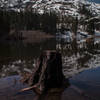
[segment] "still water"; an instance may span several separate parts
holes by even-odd
[[[37,59],[43,50],[55,50],[56,48],[56,43],[55,39],[50,39],[52,40],[42,40],[44,41],[37,43],[39,42],[31,43],[24,43],[24,41],[17,41],[13,42],[15,41],[8,43],[10,42],[3,44],[5,43],[1,44],[0,45],[0,77],[5,77],[11,75],[15,75],[21,72],[23,72],[24,69],[29,70],[27,69],[31,70],[34,66],[34,60]]]
[[[43,50],[56,50],[54,49],[60,50],[58,51],[62,53],[63,68],[63,72],[66,78],[68,78],[70,84],[75,86],[81,89],[87,95],[94,100],[99,100],[100,98],[99,94],[100,92],[100,41],[99,37],[93,37],[89,38],[82,38],[82,39],[77,41],[76,39],[70,42],[65,39],[57,38],[47,39],[40,42],[30,43],[26,43],[23,41],[11,41],[7,43],[1,43],[0,46],[0,78],[4,78],[5,77],[14,75],[18,75],[26,71],[31,72],[33,68],[35,65],[34,63],[35,61],[39,56]]]

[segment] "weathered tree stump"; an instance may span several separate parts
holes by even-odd
[[[32,86],[28,88],[21,90],[23,91],[27,90],[32,89],[37,93],[39,94],[44,93],[45,93],[49,90],[53,88],[61,88],[63,87],[64,77],[62,70],[62,58],[60,53],[56,51],[51,51],[47,50],[49,51],[44,51],[40,56],[36,63],[36,65],[32,74],[28,75],[28,77],[25,77],[27,78],[22,81],[30,84],[28,85]]]

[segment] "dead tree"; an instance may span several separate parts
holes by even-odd
[[[62,58],[60,53],[55,51],[44,51],[40,56],[38,60],[37,59],[36,67],[34,69],[33,73],[28,76],[28,77],[23,80],[23,82],[29,83],[30,87],[28,88],[23,89],[20,91],[30,90],[28,89],[33,89],[36,93],[40,94],[46,92],[51,89],[54,88],[62,88],[63,86],[64,76],[62,70]]]

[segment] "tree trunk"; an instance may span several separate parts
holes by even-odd
[[[49,51],[45,51],[42,53],[37,61],[36,66],[32,74],[25,80],[23,81],[29,83],[30,86],[32,86],[28,89],[34,89],[35,91],[35,92],[39,93],[43,93],[48,91],[49,90],[53,88],[61,88],[63,87],[64,77],[63,73],[62,72],[62,58],[60,53],[55,51],[51,51],[47,50]]]

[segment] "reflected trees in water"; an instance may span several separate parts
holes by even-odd
[[[69,77],[75,74],[76,73],[80,72],[85,69],[87,69],[93,67],[97,67],[98,65],[97,66],[95,62],[96,60],[99,61],[96,59],[99,59],[100,52],[99,51],[99,46],[100,44],[98,43],[96,43],[95,38],[89,38],[85,39],[82,43],[81,39],[80,41],[78,41],[75,39],[70,43],[65,43],[61,41],[58,41],[57,45],[57,49],[62,52],[63,58],[63,70],[66,77]],[[93,64],[94,64],[94,66],[90,66]]]

